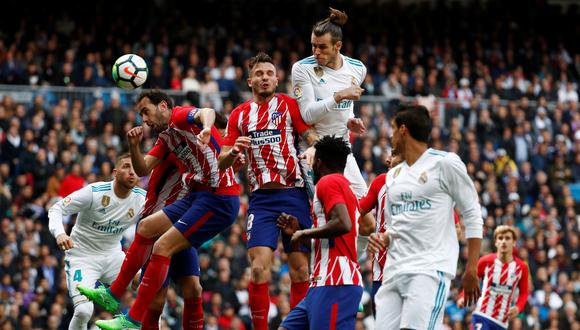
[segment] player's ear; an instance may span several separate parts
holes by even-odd
[[[252,87],[251,77],[249,76],[247,79],[247,83],[249,88],[251,89]]]
[[[342,46],[342,41],[340,40],[336,42],[334,46],[336,51],[339,52]]]

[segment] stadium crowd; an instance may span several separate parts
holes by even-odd
[[[579,105],[580,63],[576,23],[580,15],[572,8],[566,15],[537,3],[524,13],[501,2],[489,2],[485,11],[476,6],[443,8],[399,7],[390,3],[369,14],[367,7],[345,8],[352,18],[346,26],[343,52],[361,59],[369,69],[364,85],[366,95],[384,96],[378,101],[359,102],[356,110],[368,128],[365,136],[353,136],[353,151],[367,182],[386,170],[385,161],[390,152],[390,118],[397,104],[412,97],[426,97],[421,101],[430,104],[435,125],[430,142],[434,148],[457,152],[465,163],[479,193],[484,216],[484,243],[482,255],[493,249],[492,234],[496,225],[509,224],[518,227],[517,255],[528,264],[531,276],[530,297],[527,307],[512,324],[511,329],[580,329],[580,286],[579,197],[571,184],[580,183],[580,116]],[[213,14],[192,22],[174,4],[148,10],[161,10],[170,20],[155,20],[137,29],[148,15],[146,8],[137,10],[136,20],[129,22],[99,13],[89,22],[67,14],[49,15],[44,23],[25,20],[0,33],[0,84],[71,86],[112,86],[108,73],[115,58],[124,53],[136,53],[148,60],[150,72],[146,87],[182,91],[185,102],[213,107],[226,117],[247,90],[245,61],[259,49],[269,52],[279,66],[280,92],[288,92],[290,66],[309,53],[309,25],[299,26],[270,6],[250,6],[255,17],[265,17],[266,22],[246,21],[250,11],[239,2],[200,2],[200,13],[214,4],[224,17],[212,23]],[[142,122],[128,99],[94,100],[88,104],[67,96],[51,102],[39,94],[29,103],[16,102],[9,94],[0,97],[0,329],[66,329],[72,312],[63,269],[63,254],[48,231],[47,208],[60,198],[94,181],[109,180],[116,156],[127,149],[126,131]],[[245,244],[245,212],[248,200],[245,194],[236,224],[199,250],[207,329],[250,329],[248,294],[249,273]],[[284,253],[277,251],[271,287],[271,323],[274,330],[289,311],[290,280]],[[471,314],[468,309],[459,309],[454,301],[459,293],[459,280],[453,282],[446,308],[445,324],[454,329],[466,329]],[[183,302],[176,291],[171,288],[162,318],[167,329],[179,329]],[[359,328],[371,327],[369,293],[364,294],[365,310],[359,314]],[[147,128],[144,150],[151,149],[155,136]],[[307,13],[324,12],[317,4],[300,6]],[[370,260],[362,265],[367,284],[371,284]],[[122,301],[126,307],[134,297],[129,292]],[[288,6],[290,13],[299,10],[281,0],[277,5]],[[530,29],[542,13],[543,24]],[[463,267],[466,255],[462,252],[459,268]],[[109,26],[101,31],[93,22]],[[458,18],[451,23],[444,16]]]

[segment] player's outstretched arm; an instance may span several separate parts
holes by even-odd
[[[203,129],[198,135],[198,139],[201,145],[206,145],[209,143],[211,136],[211,129],[215,122],[216,117],[215,110],[210,108],[201,108],[196,113],[194,117],[194,121],[202,125]]]
[[[58,247],[63,250],[67,250],[74,247],[73,241],[70,238],[66,233],[63,224],[63,216],[68,215],[75,214],[85,209],[90,208],[92,201],[92,186],[86,186],[79,190],[74,192],[68,196],[54,204],[48,211],[49,225],[49,230],[57,242]]]

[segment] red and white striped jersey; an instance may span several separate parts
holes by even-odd
[[[376,213],[375,216],[376,220],[375,233],[382,233],[386,231],[385,205],[386,197],[386,187],[385,183],[386,179],[386,172],[376,177],[371,184],[367,193],[367,195],[360,200],[360,209],[369,212],[374,208]],[[383,269],[386,262],[387,254],[387,249],[382,249],[374,255],[372,267],[373,277],[373,281],[382,281],[383,277]]]
[[[199,186],[204,186],[216,189],[216,194],[239,195],[239,186],[236,180],[232,167],[225,170],[218,170],[218,157],[221,150],[222,140],[220,133],[214,125],[212,128],[210,141],[207,146],[199,144],[197,137],[203,127],[195,122],[194,118],[199,109],[194,107],[174,107],[167,129],[159,135],[155,145],[148,154],[161,159],[168,151],[172,152],[179,161],[184,183],[194,189]]]
[[[510,263],[503,263],[494,252],[481,258],[478,263],[478,276],[483,278],[482,294],[477,303],[477,306],[474,313],[490,320],[505,328],[508,326],[508,312],[512,305],[513,297],[517,287],[519,291],[516,305],[519,311],[523,311],[528,298],[528,267],[523,261],[515,257]]]
[[[181,179],[182,175],[179,168],[179,162],[172,153],[167,153],[159,164],[152,169],[147,187],[147,192],[144,210],[142,214],[142,219],[154,213],[171,204],[177,200],[182,198],[186,195],[188,191],[187,187],[183,184]]]
[[[285,94],[275,94],[268,103],[259,104],[251,100],[245,102],[234,109],[229,117],[226,137],[223,144],[232,147],[239,136],[251,136],[251,147],[248,153],[249,165],[249,178],[253,191],[270,182],[276,182],[289,187],[304,187],[304,182],[300,171],[297,148],[298,135],[309,128],[302,118],[296,101]]]
[[[310,287],[356,285],[362,286],[362,278],[359,265],[357,261],[356,241],[358,233],[358,219],[360,215],[358,202],[348,180],[341,174],[330,174],[321,178],[317,184],[312,209],[313,227],[317,228],[326,225],[328,216],[333,207],[338,204],[346,204],[352,225],[351,231],[338,237],[312,240],[311,264],[313,265]]]

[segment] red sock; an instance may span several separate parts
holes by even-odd
[[[305,281],[303,282],[291,283],[290,298],[290,306],[292,310],[304,297],[305,297],[309,287],[309,281]]]
[[[121,269],[117,277],[110,287],[110,291],[115,297],[120,298],[122,297],[135,275],[148,259],[155,241],[154,239],[148,239],[142,236],[137,233],[134,240],[126,253],[126,256],[121,267]]]
[[[141,327],[142,330],[159,330],[159,321],[162,311],[159,311],[151,309],[147,309],[144,316],[143,317]]]
[[[203,310],[202,301],[202,297],[192,297],[184,300],[184,304],[182,325],[184,330],[198,330],[203,329],[204,314]]]
[[[250,281],[249,288],[249,301],[252,317],[252,322],[254,330],[268,330],[268,316],[270,303],[269,290],[269,283],[256,284]]]
[[[171,258],[155,254],[152,254],[146,271],[143,277],[138,293],[137,298],[128,313],[131,318],[136,321],[141,322],[146,311],[158,292],[161,288],[167,276]]]

